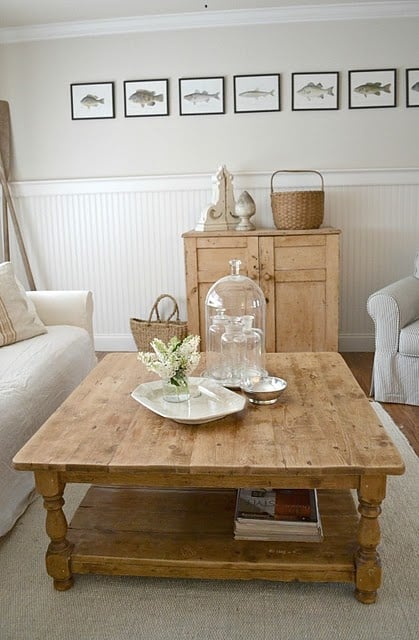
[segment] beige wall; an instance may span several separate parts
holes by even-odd
[[[13,149],[12,180],[25,180],[108,177],[212,172],[222,163],[232,171],[268,171],[282,167],[309,167],[330,169],[415,167],[419,162],[418,125],[419,109],[405,107],[405,68],[419,66],[419,18],[295,24],[153,33],[65,39],[0,45],[1,98],[9,101],[11,110]],[[347,106],[347,69],[372,69],[398,68],[398,108],[349,110]],[[341,75],[341,110],[335,111],[292,112],[290,91],[292,71],[339,71]],[[282,109],[279,113],[233,114],[233,74],[281,73]],[[219,76],[226,77],[226,115],[185,117],[178,116],[178,77]],[[170,117],[125,118],[123,106],[123,80],[170,78]],[[71,121],[70,109],[70,83],[116,81],[116,120]]]

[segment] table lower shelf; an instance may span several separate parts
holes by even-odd
[[[311,543],[234,540],[233,532],[236,490],[175,489],[168,490],[91,486],[73,518],[68,531],[68,540],[73,545],[70,564],[73,573],[221,579],[261,579],[279,581],[355,582],[354,557],[358,518],[350,491],[318,491],[318,498],[324,533],[324,542]]]

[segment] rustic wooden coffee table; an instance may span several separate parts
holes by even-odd
[[[149,576],[316,581],[355,583],[355,597],[363,603],[374,603],[382,576],[377,548],[380,538],[378,518],[385,493],[387,475],[397,475],[405,472],[402,459],[339,353],[268,354],[268,370],[289,381],[280,402],[270,406],[247,406],[241,412],[203,425],[182,425],[156,415],[133,400],[129,394],[140,382],[151,379],[133,353],[108,355],[13,459],[16,469],[33,471],[46,511],[46,530],[51,541],[46,556],[47,570],[57,590],[66,590],[73,585],[73,574],[88,573]],[[242,487],[317,487],[325,537],[323,543],[292,543],[241,541],[233,539],[235,488]],[[92,483],[68,527],[63,508],[65,483]],[[356,489],[359,497],[358,516],[350,490]]]

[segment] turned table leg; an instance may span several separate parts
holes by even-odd
[[[48,574],[54,579],[54,588],[60,591],[64,591],[70,588],[73,584],[73,579],[70,565],[70,561],[72,545],[66,539],[68,524],[62,508],[64,504],[63,492],[66,485],[59,478],[58,472],[38,471],[35,474],[35,480],[37,489],[44,499],[44,506],[46,510],[46,531],[51,541],[46,554],[46,566]]]
[[[355,556],[356,576],[356,582],[355,596],[361,603],[370,604],[376,602],[377,590],[381,583],[381,563],[377,548],[380,541],[380,528],[378,518],[381,512],[381,503],[385,496],[386,476],[366,476],[361,478],[360,487],[358,491],[359,504],[358,509],[360,516],[358,532],[358,548]]]

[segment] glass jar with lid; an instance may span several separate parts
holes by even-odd
[[[223,384],[227,378],[226,364],[222,355],[221,348],[221,340],[226,330],[226,325],[229,319],[225,314],[225,310],[220,307],[210,319],[210,323],[207,334],[206,361],[206,375]]]
[[[247,379],[268,374],[264,368],[264,356],[262,342],[262,334],[260,330],[253,327],[253,316],[249,315],[242,316],[243,332],[245,339],[245,344],[242,371],[242,379]]]
[[[224,366],[225,378],[222,383],[226,386],[231,387],[239,387],[242,381],[243,369],[245,360],[246,338],[243,329],[243,323],[240,317],[230,317],[226,324],[224,333],[221,338],[221,358]]]

